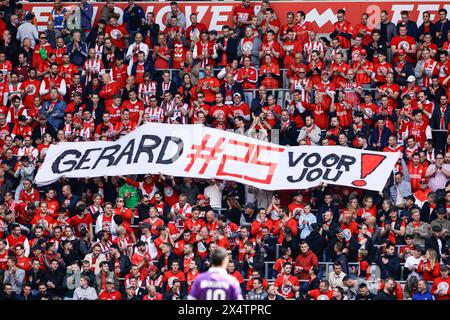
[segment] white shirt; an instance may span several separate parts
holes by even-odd
[[[404,267],[408,269],[413,268],[414,270],[409,276],[409,277],[414,276],[418,278],[419,279],[421,279],[421,277],[416,271],[421,259],[420,257],[418,258],[416,258],[412,255],[410,255],[405,261]]]
[[[22,43],[25,38],[29,38],[31,41],[31,46],[33,49],[36,44],[36,39],[40,38],[39,37],[39,36],[36,26],[28,22],[25,22],[18,27],[17,32],[16,39]]]
[[[148,45],[142,42],[139,44],[139,48],[138,51],[135,52],[137,58],[137,54],[139,51],[143,51],[145,55],[145,59],[147,59],[149,53],[149,49]],[[134,54],[133,50],[138,45],[134,42],[133,44],[129,46],[127,51],[126,58],[128,60],[132,59]]]
[[[216,182],[214,185],[210,185],[204,189],[204,194],[208,199],[209,197],[209,203],[212,208],[221,208],[222,206],[222,195],[223,185],[218,185]]]

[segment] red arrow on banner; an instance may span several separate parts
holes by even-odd
[[[371,154],[367,154],[363,153],[361,156],[361,180],[354,180],[352,183],[354,186],[361,187],[367,185],[366,181],[362,180],[363,179],[365,178],[375,170],[386,158],[387,157],[383,155]]]

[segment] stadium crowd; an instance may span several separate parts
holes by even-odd
[[[361,23],[351,26],[341,9],[328,35],[317,34],[303,11],[289,12],[283,26],[267,0],[256,14],[250,0],[245,0],[233,10],[232,23],[216,32],[197,20],[196,12],[187,17],[173,1],[164,27],[154,22],[154,15],[131,0],[119,18],[111,0],[102,6],[98,21],[92,26],[93,6],[85,0],[64,4],[56,0],[48,22],[38,33],[35,16],[13,0],[5,0],[0,4],[0,279],[2,300],[67,299],[135,300],[186,299],[198,274],[211,266],[210,251],[218,246],[227,249],[231,258],[227,271],[239,280],[246,300],[314,299],[355,300],[450,299],[450,185],[450,60],[450,25],[445,8],[438,11],[437,21],[430,21],[430,12],[423,12],[423,22],[419,27],[404,10],[397,25],[391,22],[387,12],[382,11],[379,25],[371,29],[366,12],[361,14]],[[382,192],[322,184],[309,190],[271,192],[230,181],[205,180],[158,175],[122,176],[117,171],[104,178],[63,179],[42,188],[32,183],[50,145],[68,141],[113,141],[146,123],[176,124],[200,124],[286,145],[338,145],[343,147],[403,153]]]

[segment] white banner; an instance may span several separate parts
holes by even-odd
[[[317,186],[322,182],[329,184],[348,186],[378,191],[382,190],[400,154],[370,151],[334,146],[319,147],[311,146],[285,147],[229,132],[197,125],[173,125],[152,123],[143,125],[127,135],[114,142],[97,141],[93,142],[69,142],[53,145],[49,148],[44,162],[34,181],[39,185],[45,185],[55,182],[62,176],[73,178],[158,173],[181,177],[212,178],[232,180],[266,190],[305,189]]]

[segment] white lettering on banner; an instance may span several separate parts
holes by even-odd
[[[319,14],[318,10],[314,8],[310,12],[306,14],[306,21],[313,22],[315,22],[320,28],[324,25],[329,22],[333,24],[338,21],[337,20],[336,14],[334,13],[332,9],[328,9],[321,14]]]
[[[115,6],[114,8],[114,12],[117,14],[119,14],[119,19],[117,20],[118,24],[122,24],[123,22],[123,10],[119,7]]]
[[[209,30],[211,30],[220,31],[222,27],[225,23],[217,24],[220,22],[227,22],[229,16],[220,14],[222,13],[226,13],[231,14],[234,7],[230,6],[226,6],[222,7],[216,6],[218,7],[211,7],[211,9],[212,13],[213,13]]]
[[[391,22],[394,22],[392,23],[397,24],[401,19],[401,11],[411,11],[414,9],[414,5],[412,4],[410,5],[400,4],[398,5],[392,5],[392,10],[393,12]]]
[[[420,26],[423,22],[423,12],[428,11],[430,12],[430,20],[433,21],[437,18],[437,15],[431,12],[435,12],[437,13],[439,9],[439,5],[437,4],[421,4],[420,6],[419,4],[417,8],[418,12],[418,16],[417,25]]]
[[[196,13],[197,15],[197,21],[202,21],[206,22],[207,18],[206,20],[205,16],[209,8],[209,6],[198,6],[194,11],[190,6],[186,6],[185,8],[186,24],[186,28],[188,28],[192,24],[190,20],[190,16],[192,13]]]
[[[33,10],[34,14],[39,25],[38,26],[38,31],[42,31],[46,29],[46,25],[49,20],[49,16],[50,16],[52,10],[52,6],[37,6],[33,8]]]
[[[164,31],[166,27],[165,23],[167,19],[167,14],[172,11],[170,6],[167,6],[162,8],[157,12],[155,19],[155,23],[160,25],[160,31]]]
[[[346,7],[346,18],[353,26],[361,22],[361,13],[366,12],[370,15],[368,24],[371,28],[378,24],[381,10],[387,10],[394,24],[400,20],[400,12],[404,10],[409,11],[411,20],[416,21],[419,26],[422,22],[422,12],[428,8],[431,14],[431,20],[435,21],[437,17],[437,12],[441,7],[450,10],[450,4],[437,1],[387,1],[381,0],[373,4],[367,1],[360,1],[298,1],[294,3],[306,13],[307,21],[312,22],[315,29],[318,33],[329,33],[332,25],[337,21],[336,14],[337,10]],[[186,16],[186,27],[190,26],[190,13],[198,12],[198,21],[203,23],[211,30],[220,31],[224,24],[232,25],[232,10],[241,3],[238,1],[230,3],[218,2],[199,3],[178,1],[180,9]],[[38,30],[44,30],[53,8],[52,4],[35,2],[23,2],[24,10],[29,10],[35,13],[38,26]],[[164,23],[171,9],[169,2],[149,2],[143,1],[138,4],[143,7],[145,12],[155,12],[155,22],[159,24],[162,32],[166,27]],[[292,11],[293,1],[277,1],[271,4],[282,24],[286,23],[287,12]],[[119,24],[122,22],[123,11],[129,3],[116,1],[114,11],[120,14]],[[94,11],[92,21],[98,21],[104,3],[93,2]],[[255,15],[259,10],[260,4],[253,4]],[[71,4],[62,2],[65,7]]]
[[[196,125],[173,125],[153,123],[143,125],[127,135],[114,142],[70,142],[50,146],[44,162],[37,174],[35,180],[38,185],[45,185],[56,181],[62,176],[73,178],[136,174],[159,173],[181,177],[212,178],[235,181],[267,190],[294,189],[305,189],[317,186],[322,182],[330,184],[355,187],[378,191],[382,190],[400,154],[369,151],[332,146],[326,147],[308,146],[286,147],[266,142],[229,132]]]

